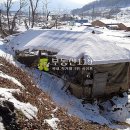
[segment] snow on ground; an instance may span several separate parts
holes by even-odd
[[[23,32],[27,30],[25,26],[26,25],[18,25],[18,30],[16,31],[21,32]]]
[[[25,89],[25,88],[18,80],[13,77],[7,75],[1,71],[0,72],[0,77],[7,79],[11,81],[23,89]]]
[[[53,114],[51,119],[45,119],[44,122],[47,123],[48,123],[49,127],[50,125],[53,130],[58,130],[57,125],[58,121],[59,122],[61,121],[59,119],[54,117],[54,116]]]
[[[91,121],[96,122],[103,125],[104,124],[109,124],[109,121],[104,118],[104,117],[99,114],[99,110],[97,104],[91,105],[90,103],[88,106],[84,107],[81,102],[80,100],[73,96],[69,94],[66,94],[64,90],[62,90],[62,88],[64,85],[63,81],[60,79],[56,77],[43,72],[41,73],[40,71],[36,70],[31,70],[36,81],[37,78],[39,86],[46,92],[48,93],[48,95],[52,97],[52,98],[56,103],[64,108],[68,111],[68,113],[79,117],[83,120],[87,121]],[[42,77],[41,75],[42,73]]]
[[[13,57],[11,54],[7,53],[7,49],[5,43],[4,44],[2,40],[0,40],[0,56],[4,57],[6,59],[13,64],[15,64],[15,60],[14,62]]]
[[[58,30],[63,30],[70,31],[68,30],[76,31],[80,31],[78,32],[83,31],[84,31],[85,28],[86,30],[86,26],[71,26],[65,25],[67,26],[62,26],[58,27]],[[55,27],[51,29],[57,29]]]
[[[5,130],[3,123],[0,121],[0,130]],[[0,116],[0,118],[1,118],[1,117]]]
[[[4,44],[1,40],[0,43],[0,54],[2,57],[5,53],[4,48]]]
[[[116,96],[111,99],[114,103],[114,105],[111,104],[110,100],[109,100],[105,102],[96,102],[95,100],[95,103],[91,104],[88,103],[83,106],[83,105],[80,100],[75,97],[74,96],[69,94],[69,92],[67,93],[66,94],[64,89],[62,89],[64,85],[64,82],[60,79],[47,73],[41,72],[37,70],[31,70],[31,71],[33,74],[35,80],[37,79],[38,82],[37,82],[42,89],[50,95],[57,104],[61,106],[67,110],[69,114],[74,115],[85,121],[90,121],[98,123],[102,125],[105,124],[112,128],[119,128],[123,130],[124,129],[130,129],[130,127],[124,125],[122,126],[114,124],[115,121],[124,122],[130,124],[130,112],[129,114],[130,108],[130,96],[127,95],[127,93],[123,93],[124,97],[120,97]],[[104,111],[102,111],[99,107],[99,103],[104,109]],[[30,70],[31,69],[27,70],[30,71]]]
[[[15,93],[20,93],[20,90],[18,89],[12,89],[0,88],[0,100],[3,101],[7,100],[13,103],[15,108],[19,110],[29,119],[31,119],[36,118],[38,110],[35,106],[33,106],[29,103],[25,103],[21,102],[14,98],[12,94]]]
[[[102,114],[105,116],[103,117],[107,117],[105,118],[111,121],[114,120],[114,121],[125,122],[129,124],[130,124],[130,122],[128,121],[130,118],[130,114],[129,112],[130,106],[129,106],[130,104],[127,104],[128,102],[129,95],[128,97],[127,93],[124,93],[123,96],[124,96],[123,98],[115,96],[110,100],[115,104],[113,105],[109,102],[111,101],[104,102],[101,104],[105,109]]]
[[[82,32],[80,31],[87,32],[92,32],[94,29],[97,34],[103,33],[101,31],[97,30],[96,29],[92,27],[92,28],[85,26],[61,26],[57,29],[60,30],[73,31]],[[55,28],[54,27],[54,29],[55,29]]]
[[[86,26],[73,26],[72,29],[74,31],[84,31],[86,28]]]

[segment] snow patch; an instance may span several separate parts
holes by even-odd
[[[58,130],[57,125],[58,121],[59,122],[61,121],[57,118],[55,118],[54,116],[50,119],[45,119],[44,122],[47,123],[48,123],[49,127],[50,125],[53,130]]]
[[[18,89],[12,89],[0,88],[0,96],[1,96],[0,100],[7,100],[13,103],[15,108],[23,112],[24,115],[29,119],[31,119],[36,118],[36,117],[38,110],[35,106],[33,106],[29,103],[24,103],[19,101],[13,97],[12,93],[20,93],[20,90]]]
[[[2,42],[4,41],[0,41],[0,56],[4,58],[11,63],[15,65],[16,65],[16,61],[15,63],[13,56],[11,54],[12,54],[12,50],[10,54],[8,52],[7,54],[7,48],[5,48],[10,46],[4,43]]]
[[[2,122],[0,122],[0,130],[5,130],[4,126]]]
[[[13,77],[7,75],[1,71],[0,72],[0,77],[7,79],[11,81],[23,89],[25,89],[25,88],[18,80]]]
[[[57,107],[53,110],[52,111],[54,114],[58,109],[58,107]]]

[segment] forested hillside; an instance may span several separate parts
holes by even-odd
[[[130,0],[98,0],[100,1],[95,1],[91,3],[86,5],[79,9],[76,9],[72,10],[72,14],[77,14],[85,12],[94,8],[104,7],[107,8],[113,8],[114,7],[115,8],[126,7],[130,5]]]

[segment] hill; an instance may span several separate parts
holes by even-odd
[[[98,130],[96,129],[105,130],[110,130],[107,127],[90,123],[84,122],[76,117],[72,116],[68,114],[67,113],[65,109],[61,108],[54,103],[49,96],[36,86],[31,76],[29,76],[26,72],[5,60],[4,58],[0,57],[0,118],[1,116],[0,125],[0,130],[6,129],[7,130],[30,130],[34,129],[43,130],[49,130],[53,129],[54,130],[58,129],[62,130],[80,130],[78,129],[87,130],[85,129],[94,130]]]
[[[100,1],[95,1],[88,4],[87,4],[81,8],[72,10],[72,14],[79,14],[85,12],[89,10],[92,10],[94,8],[111,8],[109,9],[115,8],[119,8],[126,7],[130,5],[130,1],[128,0],[98,0]]]

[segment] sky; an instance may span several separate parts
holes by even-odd
[[[77,8],[80,8],[86,4],[90,3],[91,2],[96,1],[94,0],[47,0],[51,3],[49,3],[49,7],[51,10],[56,9],[64,9],[69,10]],[[13,6],[14,9],[18,8],[16,7],[18,6]],[[0,0],[0,3],[3,1],[5,0]],[[12,0],[15,1],[19,1],[17,0]],[[41,5],[42,4],[38,5],[41,6]],[[40,0],[43,1],[45,0]]]
[[[82,5],[95,1],[93,0],[69,0],[72,1],[74,3],[76,3]]]
[[[53,6],[57,6],[58,8],[58,6],[64,8],[72,9],[77,8],[79,8],[83,6],[88,3],[95,1],[93,0],[49,0],[53,3],[49,3],[53,5]]]

